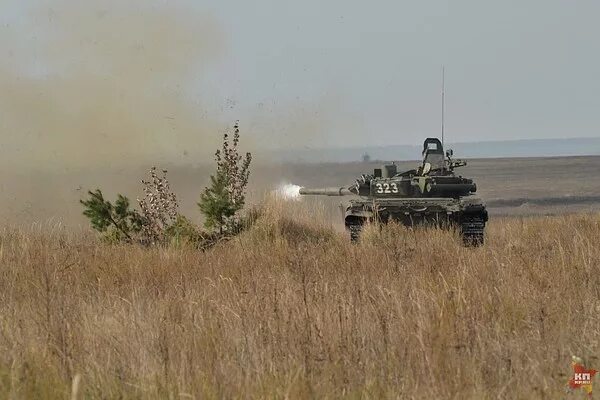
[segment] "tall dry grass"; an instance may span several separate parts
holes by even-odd
[[[599,368],[600,332],[600,215],[580,215],[527,219],[492,220],[485,247],[464,249],[455,233],[420,229],[412,231],[396,226],[368,231],[362,244],[353,245],[318,215],[296,209],[293,213],[273,206],[254,227],[237,238],[203,253],[188,248],[157,249],[100,245],[91,233],[44,227],[2,230],[0,234],[0,398],[119,398],[373,398],[556,398],[564,395],[573,353],[585,358],[592,367]]]

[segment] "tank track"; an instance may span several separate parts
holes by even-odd
[[[480,246],[484,244],[484,233],[486,221],[483,215],[475,214],[471,215],[466,215],[462,217],[459,226],[460,231],[464,244],[468,246]],[[349,232],[351,242],[357,242],[359,241],[363,226],[355,223],[346,225],[346,227]]]
[[[484,238],[485,220],[482,216],[478,215],[467,215],[462,218],[460,225],[460,230],[464,244],[468,246],[480,246],[484,244]]]

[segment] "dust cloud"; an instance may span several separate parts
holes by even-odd
[[[227,100],[210,98],[202,91],[203,83],[228,52],[226,34],[213,17],[191,0],[73,1],[32,0],[28,2],[11,2],[0,14],[0,92],[0,223],[23,224],[53,220],[69,225],[86,224],[78,202],[90,190],[101,188],[109,199],[121,192],[134,200],[140,193],[138,183],[151,165],[167,166],[173,189],[181,200],[182,212],[193,218],[200,217],[195,203],[212,170],[213,155],[225,127],[239,116],[224,121],[209,111]],[[256,142],[276,143],[283,148],[322,140],[327,110],[338,101],[326,96],[319,104],[281,103],[275,98],[270,103],[260,104],[247,125],[242,121],[244,151],[261,151]],[[262,152],[253,171],[251,197],[257,198],[281,178],[285,172],[258,165],[274,161],[279,152]]]
[[[145,160],[175,160],[185,155],[210,155],[218,140],[218,124],[203,114],[198,82],[203,72],[222,51],[222,35],[216,23],[205,13],[190,3],[138,0],[124,2],[115,0],[78,2],[37,0],[24,5],[15,5],[15,15],[2,17],[0,29],[0,49],[4,58],[0,66],[0,164],[14,168],[48,169],[65,167],[130,165]]]
[[[206,99],[202,98],[202,81],[206,71],[219,61],[226,47],[220,27],[212,16],[189,1],[134,0],[125,2],[116,0],[100,1],[33,0],[3,4],[0,16],[0,93],[0,222],[18,225],[53,220],[70,225],[85,223],[78,203],[88,189],[102,188],[109,198],[120,192],[135,200],[139,188],[136,184],[151,165],[209,163],[225,125],[206,114]],[[194,192],[189,194],[189,209],[193,208],[201,182],[184,174],[185,181],[178,183],[178,189],[187,189],[193,182]]]

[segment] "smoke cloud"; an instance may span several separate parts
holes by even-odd
[[[148,159],[155,161],[179,159],[184,155],[211,154],[219,141],[218,123],[204,115],[198,87],[203,71],[218,57],[223,46],[221,32],[212,19],[191,2],[147,0],[119,1],[47,1],[37,0],[26,6],[16,3],[14,12],[5,14],[0,21],[0,50],[4,60],[0,65],[0,163],[9,165],[41,167],[126,164]]]
[[[301,186],[293,184],[287,183],[280,184],[275,193],[278,198],[285,200],[292,200],[296,201],[300,200],[300,192]]]

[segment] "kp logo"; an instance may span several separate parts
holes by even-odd
[[[598,371],[593,369],[587,369],[584,364],[583,360],[579,357],[573,356],[571,366],[572,364],[573,374],[572,378],[568,381],[568,385],[570,389],[575,389],[580,388],[586,392],[591,399],[592,393],[592,380],[594,376]]]

